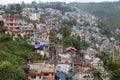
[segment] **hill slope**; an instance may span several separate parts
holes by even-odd
[[[103,3],[72,3],[69,5],[75,6],[85,11],[89,12],[93,14],[104,21],[107,26],[108,24],[108,28],[112,29],[119,28],[120,28],[120,21],[119,23],[120,19],[120,2],[116,2],[112,3],[113,2],[109,3],[111,2],[105,2]]]

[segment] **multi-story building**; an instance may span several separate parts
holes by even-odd
[[[29,64],[30,68],[27,74],[25,75],[27,76],[29,80],[55,80],[55,66],[53,64],[39,63],[31,63],[33,64]]]
[[[16,21],[16,17],[14,16],[8,15],[10,16],[5,16],[4,19],[4,26],[8,28],[8,30],[12,31],[16,29],[15,28],[19,25],[18,24]]]
[[[38,13],[30,13],[29,17],[31,21],[32,20],[35,21],[40,19],[40,14]]]
[[[1,14],[0,17],[0,26],[3,26],[4,24],[3,20],[3,16]]]
[[[90,80],[93,80],[93,74],[91,72],[91,68],[92,70],[91,66],[91,62],[88,60],[77,60],[73,62],[75,63],[74,64],[75,76],[76,80],[88,80],[86,79]]]

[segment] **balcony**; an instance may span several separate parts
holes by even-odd
[[[54,76],[45,76],[44,75],[43,80],[54,80]]]

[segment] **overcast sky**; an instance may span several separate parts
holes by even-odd
[[[67,3],[70,2],[99,2],[110,1],[114,2],[112,1],[120,1],[118,0],[41,0],[41,2],[51,2],[52,1],[57,2],[55,1],[67,2]],[[35,0],[0,0],[0,4],[4,4],[13,3],[21,3],[23,1],[26,3],[32,3],[30,2]],[[34,1],[39,2],[39,0],[36,0]]]

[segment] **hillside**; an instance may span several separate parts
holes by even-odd
[[[21,68],[21,65],[26,62],[26,61],[31,59],[32,60],[36,60],[38,58],[34,51],[33,50],[33,46],[28,44],[27,43],[24,39],[20,38],[16,38],[15,42],[14,40],[13,42],[12,37],[5,35],[4,35],[0,37],[0,71],[1,75],[0,76],[0,80],[26,80],[26,77],[24,72]]]
[[[119,23],[120,19],[120,2],[116,2],[112,3],[113,2],[109,3],[111,2],[105,2],[103,3],[72,3],[69,5],[76,6],[78,8],[91,13],[104,21],[108,28],[112,29],[111,30],[116,28],[120,28],[120,21]]]

